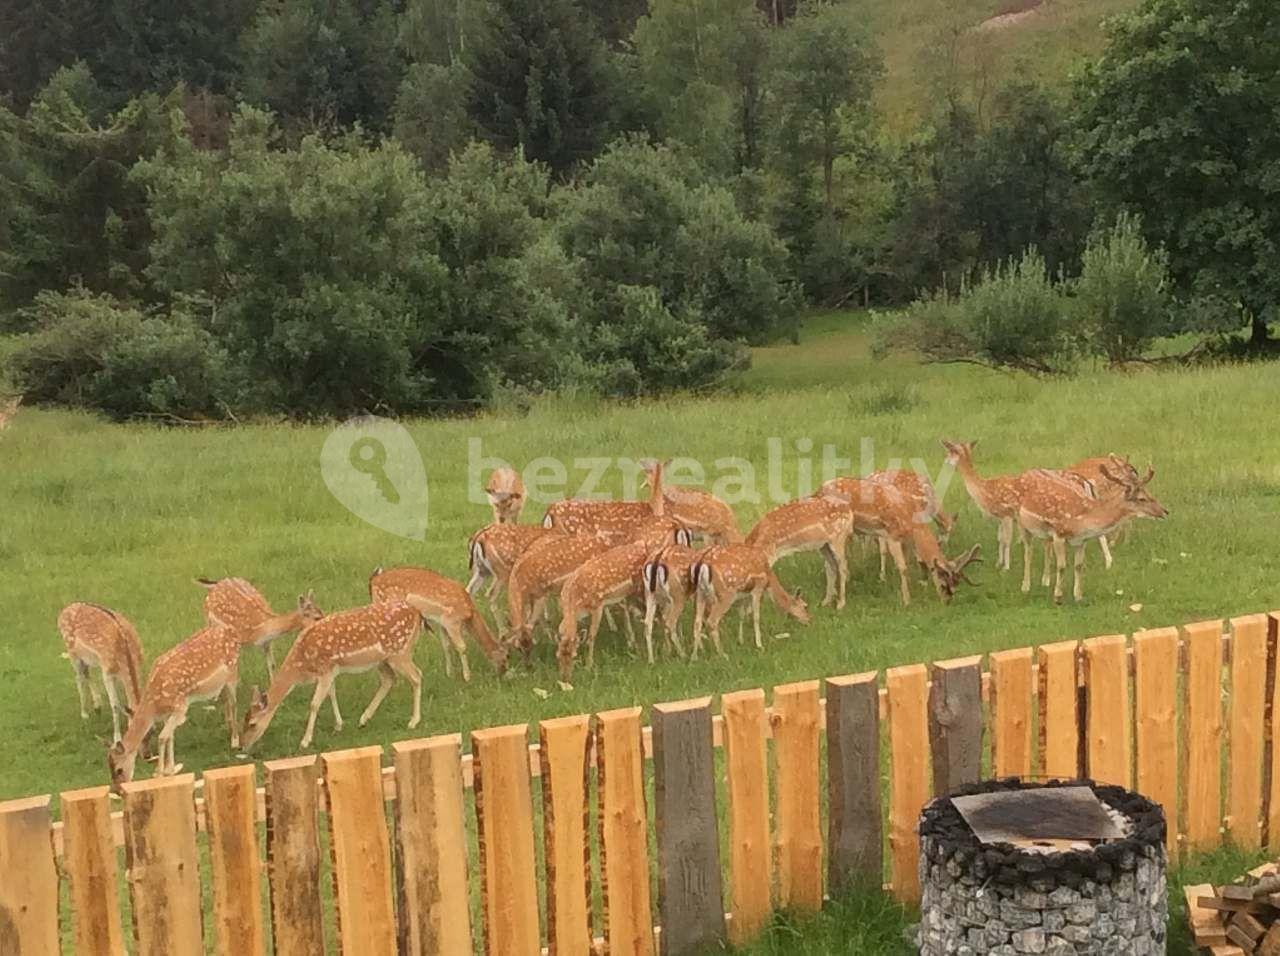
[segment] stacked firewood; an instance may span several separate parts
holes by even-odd
[[[1280,864],[1268,863],[1249,872],[1246,877],[1236,883],[1216,887],[1206,884],[1185,887],[1189,921],[1196,945],[1206,950],[1213,956],[1243,956],[1250,953],[1259,956],[1280,956]]]

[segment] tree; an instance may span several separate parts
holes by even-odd
[[[57,70],[87,58],[104,33],[106,20],[104,6],[97,0],[46,0],[42,3],[23,0],[7,0],[0,4],[0,101],[7,98],[14,109],[21,113]]]
[[[1236,300],[1249,319],[1256,346],[1268,338],[1267,320],[1280,300],[1280,185],[1280,125],[1273,121],[1280,92],[1280,8],[1271,0],[1151,0],[1133,13],[1113,21],[1105,53],[1086,70],[1078,86],[1079,166],[1109,203],[1140,213],[1147,238],[1169,250],[1171,272],[1187,292]]]
[[[473,137],[475,129],[466,110],[469,74],[460,63],[442,65],[432,62],[418,62],[410,65],[402,82],[393,113],[393,131],[395,136],[429,171],[438,172],[446,168],[453,153],[460,149]]]
[[[575,164],[592,159],[604,138],[609,99],[603,58],[604,46],[590,21],[573,0],[491,0],[474,42],[467,46],[464,59],[470,73],[468,111],[484,139],[505,151],[521,150],[526,159],[546,163],[557,176],[564,177]]]

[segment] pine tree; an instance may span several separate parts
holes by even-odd
[[[609,105],[603,45],[591,19],[571,0],[492,0],[475,42],[467,48],[465,61],[471,76],[468,111],[484,139],[504,150],[521,150],[527,159],[545,163],[560,177],[577,163],[592,158],[605,137]]]

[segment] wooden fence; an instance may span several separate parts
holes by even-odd
[[[751,940],[778,907],[815,911],[827,896],[858,884],[883,885],[906,903],[918,897],[916,816],[930,796],[986,775],[1084,776],[1135,787],[1167,807],[1173,854],[1232,842],[1280,849],[1276,655],[1278,613],[1220,621],[995,653],[939,663],[774,687],[723,695],[717,714],[710,699],[655,705],[645,728],[640,707],[541,722],[533,745],[526,724],[474,731],[465,755],[458,735],[395,743],[387,766],[379,746],[268,762],[243,766],[128,784],[120,812],[112,812],[106,787],[62,793],[56,823],[48,795],[0,804],[0,952],[39,956],[69,948],[87,954],[143,953],[316,954],[335,933],[341,953],[542,954],[684,954],[718,942]],[[123,875],[128,896],[124,919],[118,890]]]

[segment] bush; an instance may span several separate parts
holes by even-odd
[[[182,419],[224,415],[221,393],[226,383],[226,355],[189,315],[179,312],[163,317],[150,315],[112,298],[78,289],[65,293],[42,292],[28,312],[35,331],[23,337],[9,360],[17,386],[31,400],[86,405],[98,408],[118,419],[141,415],[159,415]]]
[[[1122,213],[1110,229],[1096,231],[1090,236],[1083,254],[1082,273],[1073,285],[1079,327],[1090,350],[1105,357],[1113,365],[1140,359],[1156,338],[1175,332],[1177,325],[1168,266],[1168,256],[1163,248],[1152,249],[1143,237],[1140,220]]]

